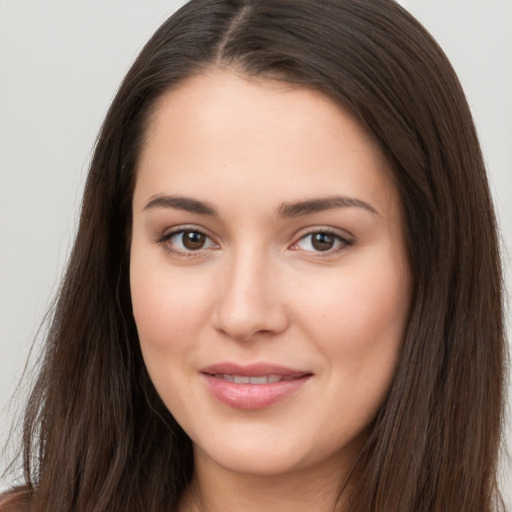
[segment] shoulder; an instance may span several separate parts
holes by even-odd
[[[0,494],[0,512],[23,512],[26,506],[28,494],[27,490],[22,488],[13,490]]]

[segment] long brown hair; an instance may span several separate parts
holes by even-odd
[[[77,238],[50,325],[42,367],[26,411],[24,431],[24,458],[27,510],[40,512],[103,511],[158,512],[174,509],[193,472],[192,443],[157,396],[143,364],[131,309],[128,273],[131,201],[138,156],[155,101],[162,93],[207,68],[230,67],[249,76],[271,77],[320,90],[350,110],[381,145],[392,167],[393,177],[401,198],[414,291],[411,316],[394,381],[373,425],[372,433],[359,460],[358,479],[351,487],[350,512],[490,512],[499,506],[496,477],[502,422],[505,345],[503,332],[502,287],[496,224],[478,139],[462,89],[446,57],[424,28],[393,0],[192,0],[167,20],[146,45],[125,78],[109,110],[98,139],[85,190]]]

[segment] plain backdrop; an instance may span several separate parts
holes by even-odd
[[[121,79],[144,43],[161,23],[183,2],[168,0],[92,0],[77,2],[66,0],[0,0],[0,445],[6,442],[11,420],[22,401],[27,386],[21,387],[16,398],[12,397],[22,373],[30,348],[57,287],[73,238],[81,195],[93,144],[104,115]],[[401,0],[402,4],[423,23],[443,47],[459,75],[471,106],[480,135],[502,232],[504,260],[509,276],[512,241],[512,0]],[[512,469],[504,463],[502,477],[508,501],[512,504]],[[0,474],[8,459],[8,452],[0,457]],[[11,482],[0,482],[1,490]],[[507,438],[512,438],[509,424]]]

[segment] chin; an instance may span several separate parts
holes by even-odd
[[[240,431],[239,436],[233,435],[227,435],[225,439],[213,438],[211,445],[199,446],[195,443],[195,453],[202,463],[206,462],[232,472],[248,476],[270,476],[274,477],[309,470],[321,466],[340,470],[344,467],[349,467],[359,451],[365,437],[349,438],[342,449],[337,449],[328,444],[323,446],[315,441],[315,435],[307,438],[280,433],[276,435],[269,434],[265,436],[252,434]]]
[[[303,464],[300,458],[295,454],[284,451],[268,450],[257,450],[253,448],[246,450],[235,445],[229,447],[229,450],[221,453],[213,453],[209,454],[204,452],[200,455],[209,458],[213,463],[222,467],[227,470],[241,475],[252,476],[259,476],[263,477],[270,476],[274,477],[302,469]]]

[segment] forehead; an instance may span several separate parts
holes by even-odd
[[[172,121],[179,123],[181,131],[191,128],[198,136],[200,127],[210,128],[212,135],[221,135],[223,130],[243,128],[241,136],[250,135],[249,127],[254,129],[253,135],[263,129],[267,132],[283,129],[298,136],[318,131],[320,127],[337,129],[337,133],[340,138],[346,138],[349,132],[356,138],[378,150],[378,145],[370,134],[366,131],[349,111],[327,95],[315,89],[279,80],[247,76],[228,69],[210,70],[190,77],[164,93],[156,102],[149,120],[147,131],[148,137],[154,136],[157,131],[172,129]]]
[[[326,95],[312,89],[278,81],[245,77],[227,70],[216,70],[187,79],[178,87],[163,94],[156,104],[150,120],[139,161],[136,194],[183,193],[189,195],[192,187],[198,194],[213,194],[229,187],[231,194],[237,191],[270,198],[269,191],[285,200],[317,195],[362,194],[369,198],[392,190],[388,164],[379,146],[352,115]]]

